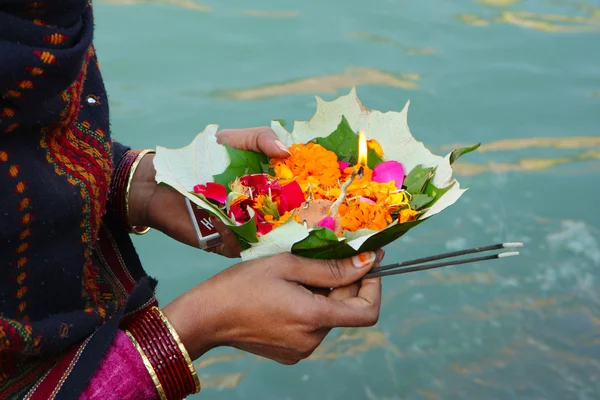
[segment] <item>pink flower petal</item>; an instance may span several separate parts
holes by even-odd
[[[397,188],[401,188],[404,180],[404,168],[402,164],[396,161],[386,161],[379,164],[374,168],[373,173],[372,180],[373,182],[386,183],[392,181],[394,181]]]
[[[324,218],[319,222],[318,222],[317,226],[327,228],[333,231],[335,230],[335,220],[333,217],[329,216]]]
[[[280,197],[280,201],[278,209],[279,212],[282,216],[286,211],[290,211],[301,206],[304,203],[305,199],[304,195],[300,186],[296,181],[293,181],[282,187]]]
[[[376,204],[375,201],[372,200],[368,198],[364,197],[360,197],[359,200],[361,202],[363,202],[371,204]]]
[[[349,163],[344,161],[338,161],[338,164],[341,172],[343,173],[345,169],[349,167]]]
[[[206,185],[201,185],[203,184],[195,185],[193,189],[195,193],[201,194],[208,199],[214,200],[222,204],[226,202],[227,195],[225,186],[214,182],[207,182]]]

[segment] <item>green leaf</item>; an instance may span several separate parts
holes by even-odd
[[[369,149],[368,154],[368,160],[367,164],[372,171],[379,163],[383,162],[383,159],[379,157],[374,149]]]
[[[411,171],[405,179],[403,184],[407,189],[408,192],[413,195],[420,194],[426,183],[431,177],[433,172],[434,168],[425,168],[421,165],[418,165]]]
[[[245,242],[246,243],[254,243],[258,242],[257,235],[257,229],[256,224],[254,218],[254,213],[251,209],[251,219],[242,225],[230,225],[228,226],[234,233],[238,238],[241,245]]]
[[[334,246],[339,242],[337,237],[334,232],[327,228],[322,227],[314,229],[310,232],[308,237],[294,245],[292,251],[297,250],[297,251],[306,250],[313,250],[327,248]]]
[[[277,119],[273,120],[279,122],[282,127],[285,127],[286,125],[287,124],[285,119]]]
[[[226,144],[225,145],[231,161],[230,164],[223,173],[213,176],[214,181],[223,185],[226,187],[228,192],[230,191],[229,184],[237,178],[245,175],[257,173],[263,173],[263,164],[268,164],[269,160],[266,155],[244,150],[240,150],[234,149]]]
[[[432,198],[432,201],[426,205],[429,207],[433,206],[440,198],[454,186],[456,182],[454,182],[450,185],[445,188],[438,188],[430,182],[429,181],[424,191],[426,195]]]
[[[346,258],[367,251],[374,251],[383,247],[391,243],[422,222],[422,220],[417,220],[396,225],[379,232],[367,239],[359,249],[355,250],[344,241],[315,241],[311,237],[314,231],[307,238],[293,246],[292,253],[303,257],[317,259],[337,259]]]
[[[416,210],[418,210],[430,203],[430,202],[434,199],[426,194],[415,194],[417,195],[413,195],[410,203],[410,207]]]
[[[449,161],[451,165],[459,158],[464,155],[476,150],[480,147],[481,143],[479,143],[475,145],[470,147],[466,147],[454,150],[451,154],[450,156],[450,160]]]
[[[328,150],[332,151],[337,154],[338,159],[346,159],[353,156],[358,151],[358,136],[351,128],[346,118],[342,115],[342,119],[336,130],[326,137],[315,138],[315,142],[319,144]]]
[[[347,162],[351,165],[355,165],[357,163],[358,141],[358,134],[353,131],[346,118],[342,115],[342,119],[336,130],[326,137],[315,138],[314,141],[322,146],[326,149],[334,152],[338,156],[338,160]],[[372,149],[368,149],[368,160],[367,164],[371,170],[377,165],[383,161],[383,159],[377,155],[376,151]]]

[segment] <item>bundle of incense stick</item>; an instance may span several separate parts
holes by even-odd
[[[428,257],[421,258],[384,266],[377,267],[370,271],[364,278],[370,278],[387,276],[439,268],[443,267],[470,263],[497,259],[519,255],[518,251],[503,252],[491,255],[433,263],[430,262],[449,258],[502,249],[523,247],[523,243],[519,242],[509,242],[451,252]]]

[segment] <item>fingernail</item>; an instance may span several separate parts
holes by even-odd
[[[376,254],[374,252],[370,251],[368,252],[362,253],[352,257],[352,261],[354,266],[357,268],[363,268],[370,265],[374,262],[376,258]]]
[[[279,149],[280,149],[291,155],[290,151],[289,151],[285,145],[285,144],[278,140],[275,140],[275,143]]]

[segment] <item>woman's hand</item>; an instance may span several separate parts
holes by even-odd
[[[197,236],[184,201],[184,197],[173,189],[158,185],[155,180],[156,172],[153,165],[154,155],[150,154],[144,157],[137,168],[132,181],[130,203],[130,216],[132,225],[150,226],[185,244],[195,247],[199,246]],[[285,157],[289,155],[284,144],[277,140],[276,134],[268,127],[257,127],[259,128],[235,129],[223,130],[217,133],[217,141],[237,149],[254,151],[265,154],[270,157]],[[238,257],[240,252],[237,241],[231,232],[219,221],[213,220],[223,240],[223,244],[213,249],[213,251],[228,257]]]
[[[218,346],[230,346],[271,359],[284,364],[294,364],[310,355],[333,327],[360,327],[373,325],[378,321],[381,299],[381,278],[359,280],[373,267],[380,263],[384,254],[382,249],[342,260],[313,260],[299,257],[286,253],[267,258],[240,263],[227,269],[182,295],[163,309],[193,359]]]

